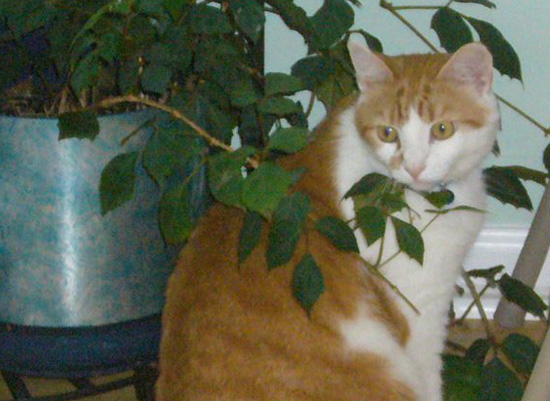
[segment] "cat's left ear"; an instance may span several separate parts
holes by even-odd
[[[443,67],[438,74],[438,78],[452,80],[461,84],[471,85],[477,90],[480,95],[484,95],[488,93],[491,87],[493,78],[493,61],[492,56],[486,47],[480,43],[471,43],[461,47],[449,60]]]
[[[351,40],[348,40],[348,49],[351,60],[355,70],[358,85],[361,91],[365,91],[368,90],[370,85],[387,81],[393,78],[393,73],[380,57],[379,57],[367,47]]]

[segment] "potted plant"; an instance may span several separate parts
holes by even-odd
[[[102,212],[108,216],[135,196],[135,168],[140,165],[153,180],[160,194],[158,221],[163,239],[168,243],[182,243],[191,233],[196,217],[197,192],[189,189],[189,183],[207,171],[209,192],[218,201],[269,220],[299,173],[286,173],[272,161],[280,155],[298,151],[307,145],[310,127],[308,119],[317,99],[328,109],[356,89],[353,71],[345,45],[352,33],[363,37],[372,49],[382,51],[382,43],[368,32],[354,27],[354,0],[326,0],[311,16],[296,2],[289,0],[234,0],[197,3],[185,0],[121,0],[86,3],[63,1],[44,5],[27,26],[31,32],[40,27],[55,27],[58,20],[53,17],[76,11],[86,14],[66,34],[51,40],[64,50],[58,58],[66,80],[53,98],[60,115],[60,138],[95,138],[98,134],[96,117],[99,112],[124,110],[128,107],[153,109],[162,114],[143,120],[154,132],[141,144],[136,143],[134,132],[124,137],[125,143],[136,145],[112,159],[103,171],[100,189]],[[444,50],[452,51],[473,40],[473,30],[494,54],[496,70],[519,79],[519,61],[514,50],[493,25],[458,13],[450,4],[428,8],[433,13],[432,24]],[[290,73],[265,73],[263,69],[263,28],[267,13],[273,14],[302,37],[308,49],[308,55],[294,62]],[[546,180],[546,174],[527,169],[498,167],[487,170],[489,192],[499,200],[523,207],[532,207],[520,179]],[[4,18],[26,15],[39,8],[38,2],[27,0],[23,6],[3,5]],[[240,251],[243,258],[255,247],[255,224],[244,227]],[[316,299],[322,292],[312,285],[295,294],[298,299]],[[282,245],[275,251],[272,263],[276,265],[293,253],[293,249]],[[398,8],[382,0],[380,9],[401,17]],[[338,228],[329,230],[336,243],[349,233]],[[309,95],[305,105],[292,96],[301,92]],[[293,235],[301,235],[301,224],[287,227]],[[471,2],[481,7],[491,7],[492,3],[480,0]],[[458,364],[457,372],[468,361],[452,359],[451,364]],[[182,160],[196,160],[194,167],[183,167]],[[274,235],[274,246],[284,243]],[[496,281],[497,271],[491,271],[490,279]],[[482,367],[476,367],[475,375],[480,374]]]
[[[24,1],[16,3],[3,2],[0,6],[0,53],[5,62],[0,70],[0,101],[1,192],[2,240],[0,246],[1,327],[0,334],[1,370],[27,375],[77,377],[130,368],[156,359],[160,329],[159,314],[162,307],[165,284],[180,247],[166,241],[157,224],[160,194],[137,153],[161,131],[176,132],[177,124],[138,107],[116,106],[103,110],[99,118],[86,107],[102,99],[140,89],[137,82],[130,88],[124,88],[121,67],[101,58],[94,59],[95,65],[84,56],[79,58],[79,51],[94,54],[115,43],[108,36],[97,46],[79,42],[78,36],[95,13],[106,13],[108,1],[62,2]],[[130,26],[129,32],[111,51],[128,50],[128,59],[137,60],[159,38],[134,34]],[[192,195],[193,212],[198,214],[203,204],[204,173],[198,171],[185,187]],[[180,159],[173,162],[185,171],[195,168],[193,159]],[[179,177],[167,178],[167,187],[178,186]],[[122,193],[134,195],[119,208]],[[189,146],[199,146],[192,139]],[[101,187],[106,195],[99,197]],[[110,196],[113,189],[119,196]]]

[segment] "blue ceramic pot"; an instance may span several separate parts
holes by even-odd
[[[100,117],[101,133],[94,141],[74,139],[58,141],[57,120],[0,117],[0,322],[27,326],[56,327],[98,326],[143,318],[160,312],[163,306],[165,285],[174,264],[178,249],[165,246],[157,226],[158,190],[142,168],[138,168],[134,199],[101,217],[98,190],[102,168],[117,154],[142,148],[150,134],[144,131],[133,137],[125,147],[121,148],[120,142],[152,115],[147,112]],[[199,173],[195,185],[205,188]]]

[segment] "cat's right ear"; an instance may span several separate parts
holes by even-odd
[[[357,82],[361,91],[367,91],[371,85],[384,82],[393,79],[393,74],[387,65],[375,54],[367,47],[359,43],[349,40],[348,43],[348,50],[353,65],[355,69]]]

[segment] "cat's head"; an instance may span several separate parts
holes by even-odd
[[[493,73],[492,56],[483,44],[475,43],[466,45],[453,54],[412,55],[391,57],[372,53],[367,47],[350,41],[349,46],[350,56],[356,71],[358,85],[361,91],[357,105],[355,124],[360,134],[371,150],[380,166],[393,178],[418,190],[428,190],[464,177],[480,164],[493,147],[500,121],[497,102],[491,88]]]

